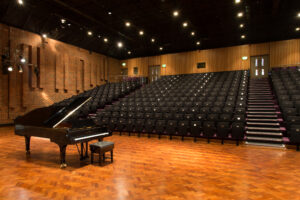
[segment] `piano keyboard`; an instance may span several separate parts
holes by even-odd
[[[100,136],[105,136],[110,134],[107,132],[103,133],[97,134],[85,136],[75,138],[74,141],[78,141],[87,139]]]

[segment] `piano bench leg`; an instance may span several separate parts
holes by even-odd
[[[113,162],[113,150],[109,153],[111,153],[111,162]]]
[[[91,152],[91,164],[93,164],[94,154],[95,153]]]

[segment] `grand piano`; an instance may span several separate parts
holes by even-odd
[[[111,136],[113,134],[107,131],[107,129],[96,125],[92,119],[79,120],[74,117],[74,113],[78,110],[92,98],[90,97],[78,97],[67,106],[50,106],[36,109],[22,116],[17,117],[14,122],[15,124],[15,135],[25,136],[26,153],[30,155],[30,140],[31,136],[45,138],[49,138],[51,142],[58,144],[60,151],[61,168],[65,168],[67,165],[65,160],[66,148],[68,144],[76,144],[81,160],[82,160],[88,157],[88,142],[97,139],[100,141],[105,137]]]

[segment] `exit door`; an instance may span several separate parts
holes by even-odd
[[[149,73],[148,78],[150,83],[151,82],[156,81],[158,78],[159,80],[160,74],[160,67],[161,69],[160,65],[156,66],[149,66]]]
[[[264,55],[262,56],[255,56],[251,57],[250,63],[251,67],[251,78],[264,78],[268,77],[269,67],[269,57],[268,55]]]

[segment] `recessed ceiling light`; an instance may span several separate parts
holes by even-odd
[[[131,51],[128,51],[129,56],[131,53]]]
[[[71,25],[69,22],[68,24],[69,28]]]
[[[188,25],[187,21],[186,23],[185,21],[183,24],[183,27],[187,27]]]
[[[300,27],[298,27],[294,30],[299,31],[300,31]]]
[[[130,22],[126,22],[125,25],[125,26],[130,27],[131,25],[131,23]]]
[[[191,35],[194,36],[195,34],[194,30],[193,32],[192,30]]]
[[[297,15],[300,19],[300,11]]]
[[[240,24],[240,28],[243,28],[244,26],[244,24]]]
[[[173,14],[174,17],[176,17],[180,14],[179,13],[178,11],[174,11]]]
[[[241,2],[241,0],[235,0],[236,5],[237,4]]]
[[[123,47],[123,43],[122,42],[118,42],[117,45],[120,49],[121,48]]]
[[[42,34],[42,36],[45,40],[47,38],[47,34]]]
[[[139,30],[139,35],[144,35],[144,31],[142,29],[140,32]]]
[[[99,38],[101,38],[101,35],[96,36]]]
[[[24,4],[23,0],[19,0],[17,1],[19,5],[23,5]]]
[[[155,40],[154,37],[153,39],[152,37],[151,42],[153,42],[154,44]]]
[[[243,17],[244,13],[243,15],[243,12],[239,12],[237,15],[237,17]]]
[[[198,47],[200,45],[200,41],[197,41],[196,44]]]
[[[244,39],[245,39],[246,36],[245,35],[241,35],[241,38]]]
[[[159,50],[162,51],[163,49],[163,47],[159,47]]]
[[[93,32],[92,31],[88,31],[87,34],[88,36],[92,36],[93,34]]]
[[[108,15],[112,15],[112,11],[111,13],[109,10]]]
[[[108,39],[106,38],[103,39],[104,42],[108,42]]]
[[[61,19],[61,23],[63,24],[67,21],[65,19]]]

